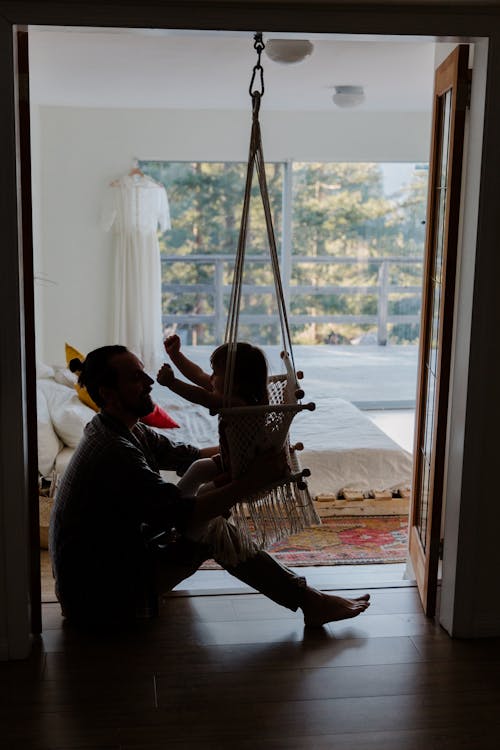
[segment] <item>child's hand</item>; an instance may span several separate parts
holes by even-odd
[[[176,334],[169,336],[164,340],[164,347],[166,352],[170,358],[176,357],[174,356],[179,353],[181,346],[181,342],[180,337]]]
[[[169,364],[164,364],[160,369],[157,374],[157,382],[163,386],[170,387],[175,379],[174,372]]]

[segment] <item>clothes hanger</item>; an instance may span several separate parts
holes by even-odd
[[[160,182],[145,174],[139,167],[139,163],[138,159],[134,159],[132,167],[128,173],[127,177],[133,177],[135,176],[145,178],[149,182],[155,185],[164,189],[164,185]],[[110,184],[110,186],[115,187],[120,186],[122,178],[113,180]]]
[[[133,159],[133,165],[131,169],[128,174],[128,176],[135,176],[135,175],[143,177],[145,176],[141,169],[139,167],[139,163],[137,159]]]
[[[141,177],[145,177],[144,173],[139,167],[139,163],[137,159],[134,159],[132,167],[129,172],[127,176],[131,177],[136,176]],[[116,187],[120,185],[122,177],[114,180],[110,183],[110,187]]]

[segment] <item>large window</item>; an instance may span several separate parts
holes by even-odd
[[[294,342],[307,344],[392,343],[414,343],[418,342],[427,180],[427,165],[358,163],[286,163],[267,163],[266,170],[277,244],[281,251],[282,279],[287,299]],[[186,343],[213,344],[223,339],[243,197],[246,163],[187,162],[141,162],[142,169],[167,187],[173,227],[161,237],[163,300],[163,320],[166,331],[176,330]],[[277,313],[264,218],[257,184],[251,206],[239,335],[261,345],[279,342]]]

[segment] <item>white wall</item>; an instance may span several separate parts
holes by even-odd
[[[65,339],[84,351],[110,342],[111,321],[112,267],[111,237],[99,228],[100,208],[109,182],[129,170],[133,158],[172,160],[247,160],[251,113],[229,111],[137,110],[40,107],[39,112],[39,130],[33,156],[39,181],[39,195],[34,185],[36,269],[49,280],[38,284],[37,331],[39,355],[46,363],[63,363]],[[261,119],[265,156],[267,160],[342,161],[427,161],[429,154],[430,113],[362,113],[356,112],[310,113],[268,112],[263,109]]]
[[[31,166],[32,186],[32,219],[35,230],[33,234],[33,257],[35,321],[39,324],[43,317],[43,286],[47,285],[43,278],[43,263],[41,255],[42,235],[41,200],[42,192],[40,188],[41,182],[41,161],[40,128],[40,107],[31,104],[30,111]],[[39,325],[36,340],[36,347],[37,361],[42,358],[43,346],[43,325]]]

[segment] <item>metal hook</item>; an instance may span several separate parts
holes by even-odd
[[[261,64],[261,54],[265,47],[265,45],[263,41],[262,32],[256,32],[254,36],[254,48],[257,53],[257,62],[253,69],[249,90],[249,94],[253,98],[255,94],[259,94],[261,97],[264,93],[264,87],[263,68]],[[257,74],[259,78],[260,90],[254,90],[253,88]]]
[[[262,32],[256,32],[254,36],[254,48],[258,52],[259,56],[259,59],[261,53],[265,47],[263,40],[263,36]],[[259,61],[260,63],[260,58]]]

